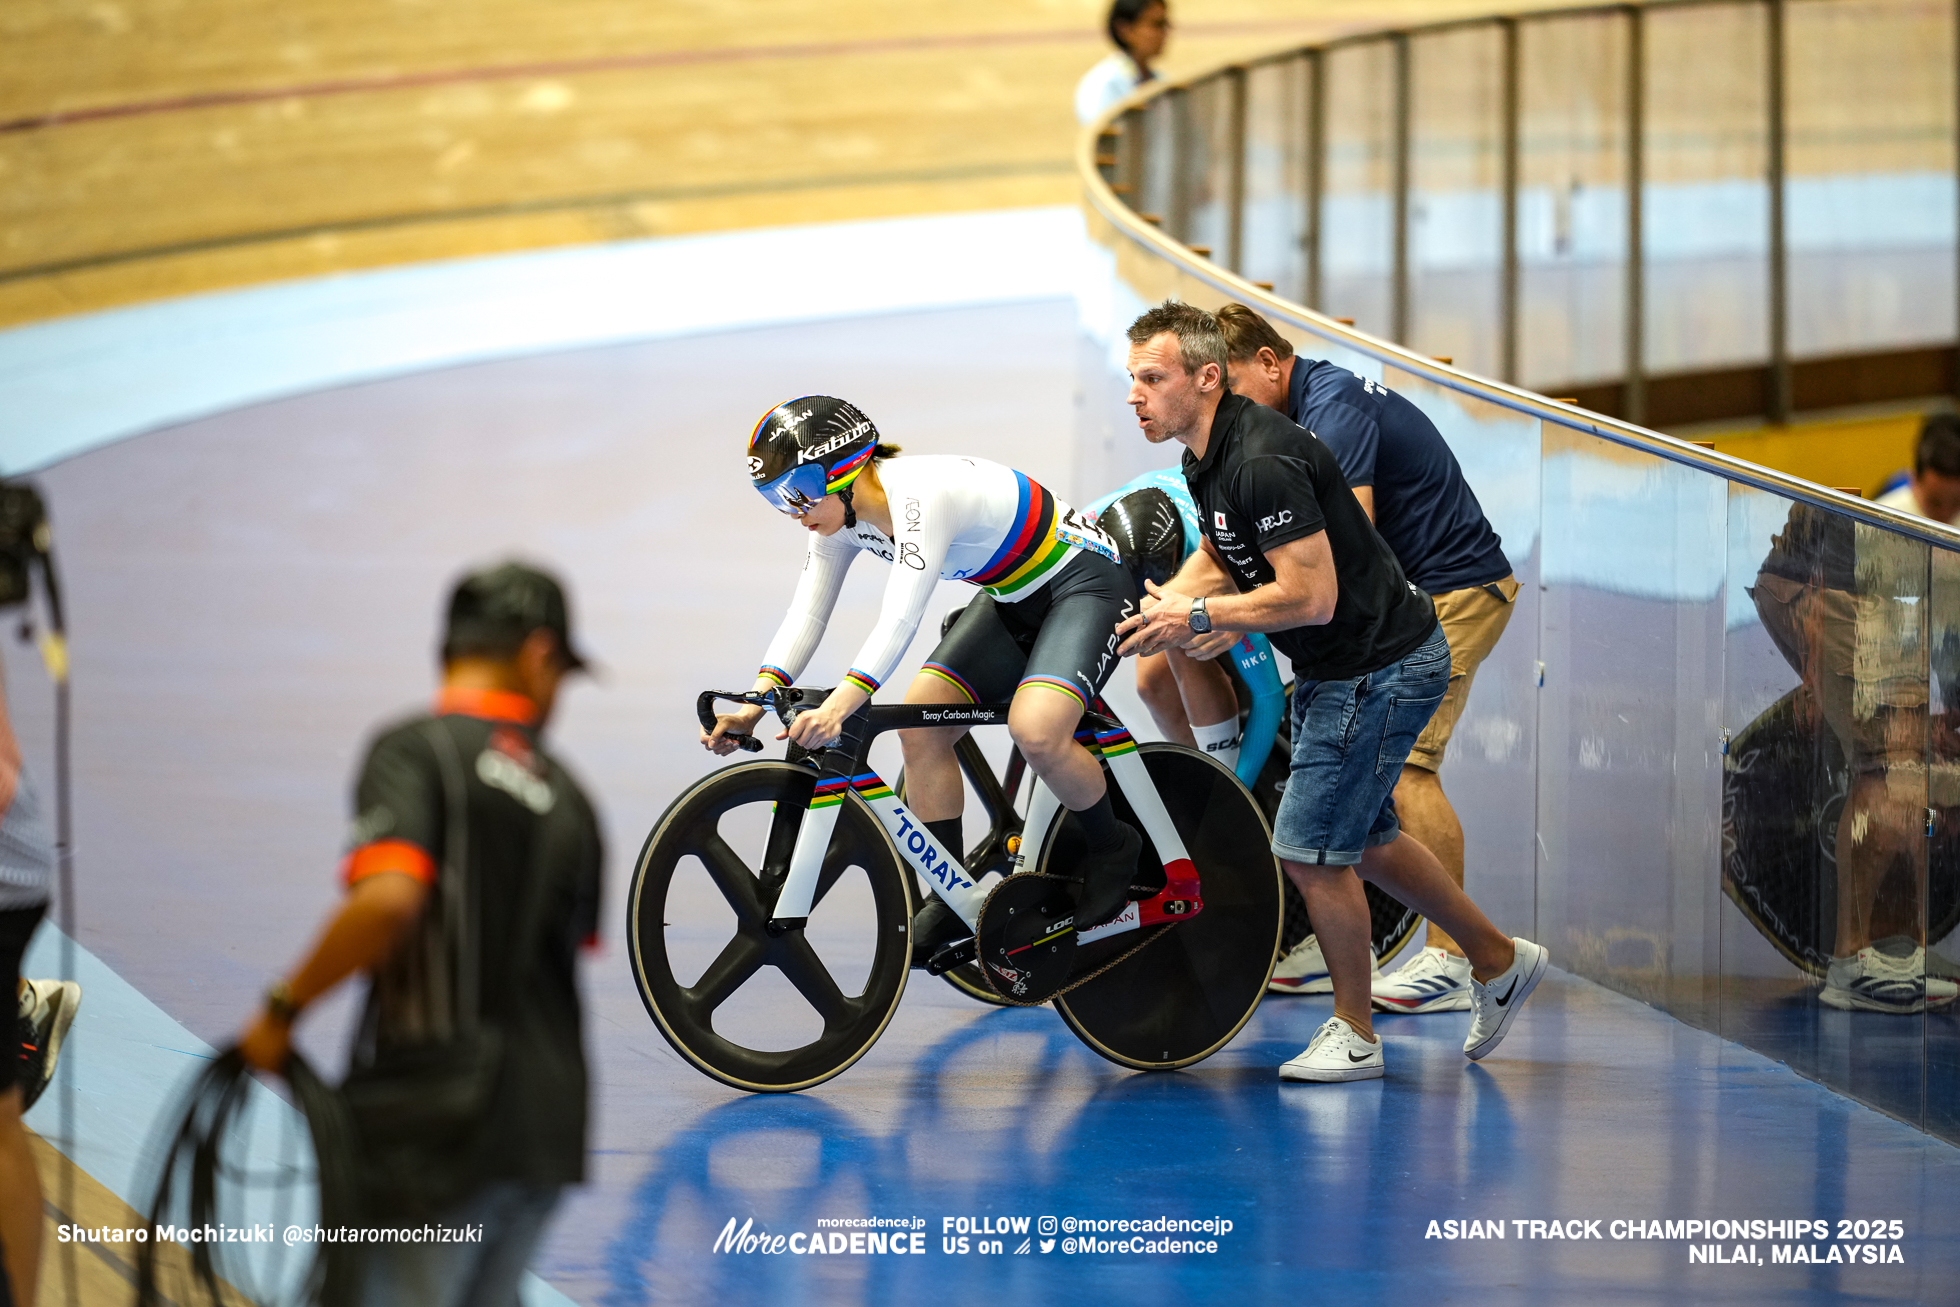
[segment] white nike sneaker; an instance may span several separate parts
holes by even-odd
[[[1332,984],[1316,934],[1310,934],[1280,959],[1267,985],[1268,992],[1287,994],[1332,994]],[[1371,952],[1372,979],[1380,980],[1379,961]]]
[[[1910,1014],[1951,1006],[1960,990],[1953,981],[1928,974],[1925,951],[1919,947],[1903,957],[1891,957],[1869,946],[1850,958],[1834,959],[1828,968],[1825,986],[1818,996],[1822,1003],[1842,1010]]]
[[[1384,1071],[1383,1047],[1379,1035],[1372,1043],[1362,1037],[1343,1019],[1334,1016],[1322,1025],[1307,1048],[1280,1068],[1279,1077],[1285,1081],[1308,1082],[1344,1082],[1383,1077]]]
[[[1456,956],[1439,947],[1426,947],[1410,962],[1390,973],[1377,973],[1372,988],[1372,1006],[1382,1012],[1419,1013],[1467,1011],[1471,1008],[1471,967],[1467,958]]]
[[[81,985],[72,981],[26,979],[18,993],[18,1019],[24,1073],[22,1111],[36,1102],[52,1079],[57,1059],[82,997]]]
[[[1527,940],[1514,937],[1515,957],[1510,967],[1487,984],[1470,981],[1473,1017],[1471,1029],[1464,1045],[1465,1054],[1473,1060],[1479,1060],[1495,1049],[1504,1036],[1517,1012],[1542,978],[1549,963],[1549,951]]]

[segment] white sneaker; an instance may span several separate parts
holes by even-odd
[[[23,1111],[36,1102],[51,1080],[64,1039],[73,1021],[82,996],[81,985],[72,981],[27,979],[17,995],[25,1078],[23,1085]]]
[[[1549,961],[1549,951],[1527,940],[1514,937],[1515,957],[1510,967],[1486,985],[1470,979],[1473,1017],[1472,1027],[1464,1045],[1465,1054],[1473,1060],[1481,1059],[1496,1048],[1522,1005],[1542,978]]]
[[[1283,1081],[1310,1082],[1343,1082],[1383,1077],[1384,1071],[1383,1047],[1379,1035],[1372,1043],[1362,1037],[1343,1019],[1334,1016],[1322,1025],[1307,1048],[1280,1068],[1279,1075]]]
[[[1267,985],[1268,992],[1288,994],[1331,994],[1333,987],[1316,934],[1310,934],[1280,959]],[[1378,981],[1381,976],[1379,962],[1371,952],[1372,978]]]
[[[1410,962],[1390,973],[1377,973],[1372,988],[1372,1006],[1382,1012],[1419,1013],[1466,1011],[1471,1009],[1470,964],[1466,958],[1456,956],[1439,947],[1426,947]]]
[[[1870,946],[1850,958],[1834,959],[1828,968],[1825,986],[1818,997],[1824,1004],[1843,1010],[1911,1014],[1951,1006],[1960,990],[1953,981],[1927,974],[1924,949],[1915,947],[1909,955],[1891,957]]]

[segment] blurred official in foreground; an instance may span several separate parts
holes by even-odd
[[[348,895],[312,950],[286,980],[274,986],[240,1045],[251,1065],[276,1072],[287,1060],[292,1022],[307,1005],[357,970],[371,973],[372,984],[344,1090],[352,1110],[367,1222],[484,1227],[478,1242],[385,1244],[363,1251],[360,1302],[369,1307],[516,1307],[520,1278],[564,1185],[583,1180],[588,1101],[574,958],[595,930],[602,854],[594,811],[576,784],[539,744],[564,676],[585,666],[571,640],[564,590],[546,573],[515,563],[468,576],[452,592],[442,653],[443,684],[432,713],[384,729],[369,750],[356,789],[355,819],[343,872]]]

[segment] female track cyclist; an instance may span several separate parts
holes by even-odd
[[[1011,702],[1008,729],[1029,764],[1080,822],[1090,850],[1082,865],[1075,918],[1080,930],[1120,913],[1142,844],[1137,832],[1113,815],[1101,767],[1073,737],[1079,722],[1119,661],[1113,628],[1136,609],[1137,590],[1109,538],[1032,478],[991,461],[963,456],[898,456],[859,409],[835,397],[809,396],[782,403],[765,414],[750,436],[748,466],[753,484],[775,508],[795,518],[809,534],[805,565],[787,613],[764,657],[753,688],[763,694],[794,683],[821,639],[848,569],[861,553],[872,553],[891,566],[880,614],[840,686],[779,736],[809,750],[828,746],[897,666],[915,635],[936,583],[943,578],[971,583],[982,591],[946,634],[907,691],[906,703]],[[963,785],[953,749],[964,727],[901,730],[907,804],[944,847],[962,854]],[[972,928],[935,895],[919,910],[912,927],[913,965],[924,965],[938,949],[972,935]],[[725,756],[763,715],[760,706],[723,714],[701,740],[712,751]]]

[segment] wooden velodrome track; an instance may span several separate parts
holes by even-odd
[[[295,0],[271,6],[196,0],[17,0],[0,8],[0,326],[197,291],[404,262],[580,242],[810,221],[1071,202],[1072,85],[1105,50],[1101,0],[1008,0],[988,5],[910,5],[893,0],[720,0],[682,5],[600,0],[482,0],[465,8],[419,0]],[[1190,0],[1176,4],[1166,76],[1346,30],[1490,11],[1488,0]]]

